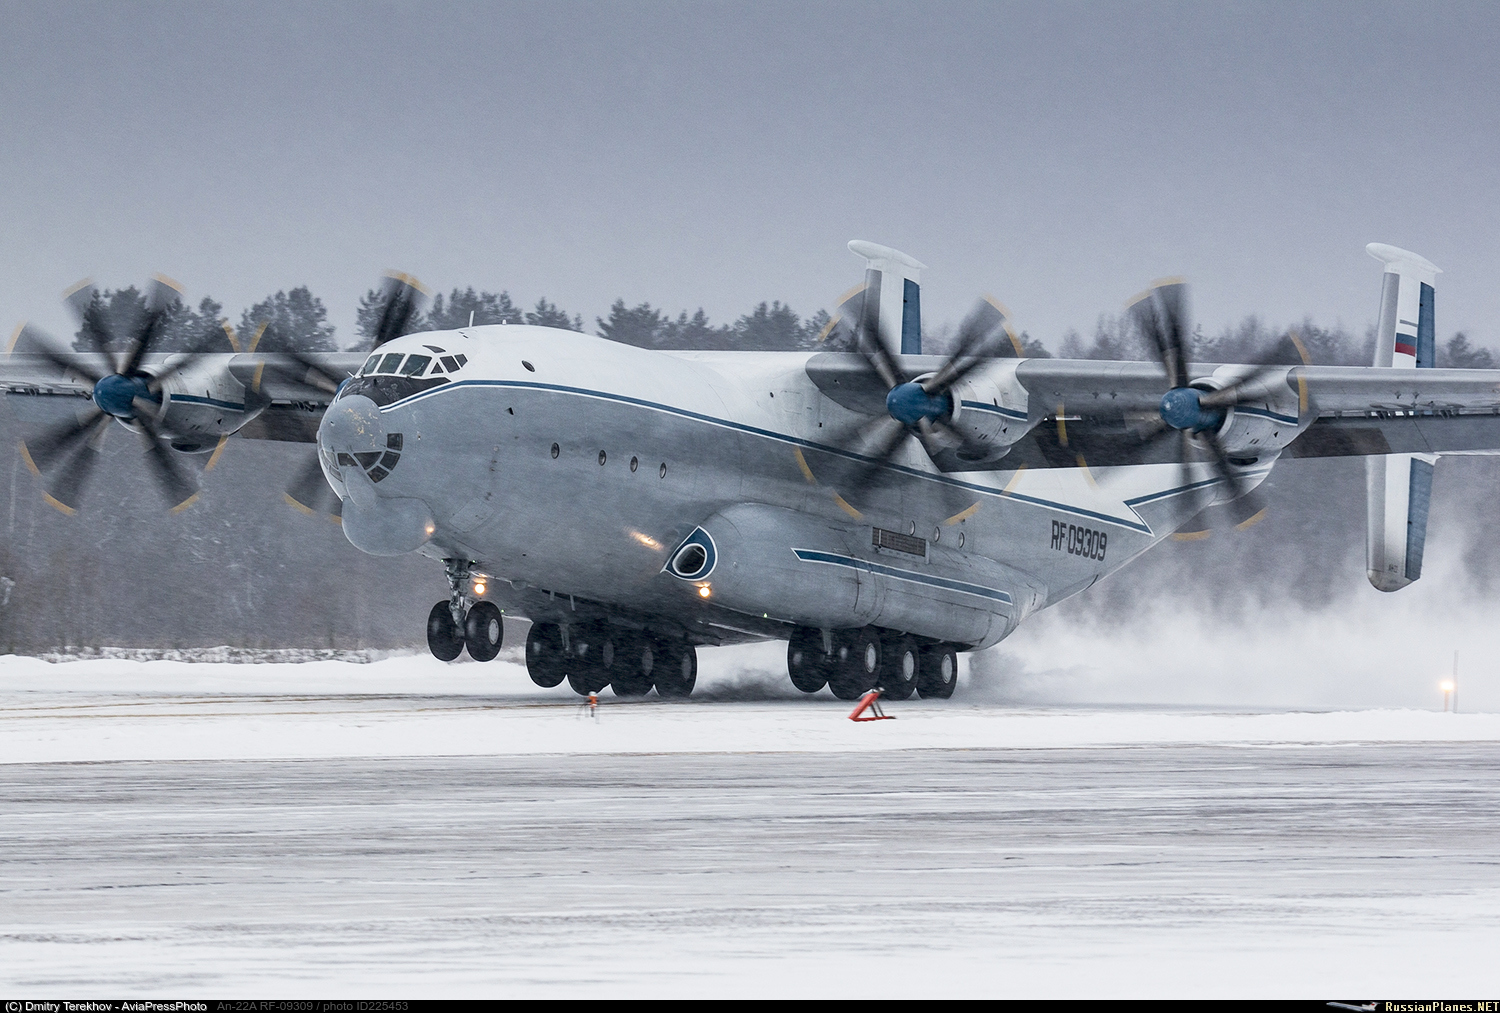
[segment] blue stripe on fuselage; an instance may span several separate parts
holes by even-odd
[[[416,394],[380,408],[382,413],[432,397],[444,395],[464,387],[487,387],[546,391],[569,394],[637,406],[835,456],[860,463],[880,463],[876,459],[850,451],[673,406],[615,393],[534,381],[469,379],[454,382]],[[1023,502],[1115,525],[1149,535],[1155,533],[1143,520],[1123,518],[1077,506],[964,481],[942,474],[934,474],[895,464],[885,463],[883,468],[903,475],[987,495]],[[1219,477],[1144,496],[1125,503],[1129,507],[1222,482]]]
[[[910,582],[924,584],[1009,604],[1013,601],[1012,596],[1007,592],[982,586],[888,566],[844,555],[812,550],[793,548],[793,552],[800,560],[847,567]]]

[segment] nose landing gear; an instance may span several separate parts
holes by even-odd
[[[503,619],[500,610],[492,602],[471,600],[467,589],[472,574],[470,560],[450,559],[444,561],[446,574],[450,587],[449,601],[436,603],[429,614],[427,624],[428,645],[432,654],[441,661],[452,662],[467,647],[472,658],[478,661],[491,661],[497,656],[503,641]]]

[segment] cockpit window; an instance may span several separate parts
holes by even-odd
[[[465,355],[459,354],[455,356],[446,355],[441,357],[442,366],[449,372],[455,372],[465,364],[467,360]]]
[[[413,355],[408,357],[400,371],[400,375],[411,376],[420,376],[425,370],[431,361],[431,357],[419,355]]]
[[[390,353],[385,356],[377,372],[384,373],[393,374],[397,372],[397,368],[403,357],[401,353]]]
[[[374,372],[381,357],[382,356],[378,353],[369,357],[361,368],[360,375],[363,375]]]

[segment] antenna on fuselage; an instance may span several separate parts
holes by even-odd
[[[471,310],[469,318],[468,327],[473,327],[474,323],[475,311]]]

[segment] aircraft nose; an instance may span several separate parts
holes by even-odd
[[[319,428],[318,438],[321,445],[332,452],[352,455],[380,452],[386,450],[386,431],[378,406],[367,397],[356,395],[336,400],[326,411]]]

